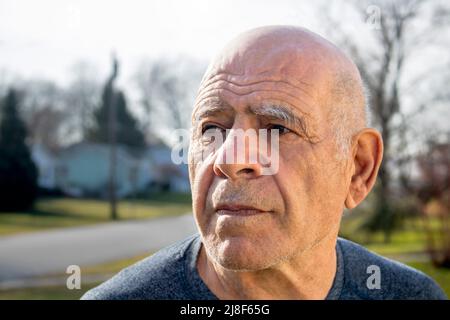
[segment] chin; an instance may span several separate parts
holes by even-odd
[[[209,255],[214,261],[227,270],[238,271],[257,271],[266,269],[271,267],[280,261],[279,257],[275,256],[276,250],[277,249],[271,250],[270,246],[264,246],[258,241],[253,241],[245,237],[232,237],[222,240],[216,239],[213,242],[204,243]]]

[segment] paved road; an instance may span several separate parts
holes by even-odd
[[[45,275],[51,273],[65,273],[67,266],[74,264],[83,266],[121,259],[157,250],[187,236],[197,231],[191,213],[181,216],[148,220],[113,222],[99,225],[64,229],[12,236],[0,237],[0,283],[18,279]]]

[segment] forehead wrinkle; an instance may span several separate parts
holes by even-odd
[[[211,88],[204,92],[200,93],[197,97],[194,109],[195,110],[202,106],[205,100],[213,98],[221,99],[221,92],[228,92],[237,96],[243,97],[250,96],[259,93],[271,93],[279,95],[284,95],[284,99],[288,98],[293,100],[296,104],[305,106],[311,109],[311,105],[306,102],[303,98],[299,96],[283,90],[273,89],[254,89],[244,93],[240,93],[230,88],[224,87],[219,88]],[[265,99],[271,99],[269,97]]]
[[[251,75],[237,75],[229,73],[223,71],[218,73],[217,73],[211,77],[200,86],[199,93],[200,93],[206,90],[207,92],[209,87],[213,86],[219,82],[222,81],[226,82],[238,87],[242,87],[255,85],[260,84],[276,83],[283,84],[298,90],[312,99],[314,98],[313,96],[305,87],[312,89],[312,84],[304,80],[286,76],[278,75],[273,72],[270,73],[266,71],[262,74]]]

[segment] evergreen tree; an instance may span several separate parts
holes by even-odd
[[[122,91],[118,91],[116,99],[117,113],[117,140],[119,144],[121,143],[126,145],[138,147],[145,147],[145,140],[144,135],[139,128],[136,120],[131,114],[128,109],[125,97]]]
[[[1,106],[0,129],[0,211],[17,211],[27,209],[31,207],[37,195],[37,169],[31,157],[30,151],[26,144],[27,131],[24,122],[20,119],[18,111],[18,95],[12,88],[5,97]]]
[[[112,103],[116,109],[115,114],[115,139],[117,143],[133,147],[145,147],[145,140],[144,135],[139,128],[136,120],[128,110],[125,97],[122,91],[115,91],[108,81],[103,91],[102,99],[102,103],[99,109],[94,113],[94,120],[95,126],[91,132],[90,136],[90,140],[94,142],[106,143],[110,143],[109,134],[109,125],[111,125],[109,118],[109,114]]]

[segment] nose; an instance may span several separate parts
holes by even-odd
[[[254,179],[262,175],[262,167],[258,160],[258,142],[248,137],[236,136],[231,132],[226,138],[223,144],[218,151],[218,153],[213,166],[213,170],[216,176],[221,178],[234,180],[241,179]]]

